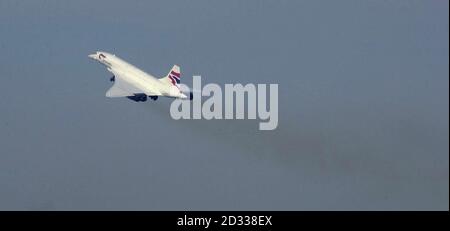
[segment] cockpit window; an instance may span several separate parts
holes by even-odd
[[[100,53],[99,55],[99,59],[106,58],[106,56],[104,54]]]

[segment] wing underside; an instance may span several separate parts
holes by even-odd
[[[116,73],[113,74],[115,74],[114,79],[114,84],[106,93],[106,97],[122,97],[133,96],[137,94],[143,94],[143,91],[140,89],[123,80],[121,76]]]

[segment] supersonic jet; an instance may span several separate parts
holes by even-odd
[[[185,99],[192,99],[192,92],[188,97],[181,91],[179,86],[180,80],[180,66],[174,65],[168,74],[164,77],[158,79],[121,59],[113,54],[99,51],[95,53],[87,56],[106,66],[108,71],[109,71],[114,75],[110,78],[110,82],[114,82],[113,86],[106,92],[106,97],[126,97],[137,102],[145,102],[149,96],[152,100],[157,100],[158,96],[162,96]]]

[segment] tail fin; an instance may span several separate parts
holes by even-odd
[[[172,85],[176,86],[180,83],[180,79],[181,75],[180,68],[178,65],[174,65],[168,74],[164,77],[159,79],[161,81],[168,84],[172,84]]]

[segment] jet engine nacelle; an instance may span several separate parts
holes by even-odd
[[[147,99],[147,95],[142,93],[143,94],[136,94],[133,96],[128,96],[127,98],[132,100],[136,102],[145,102]]]

